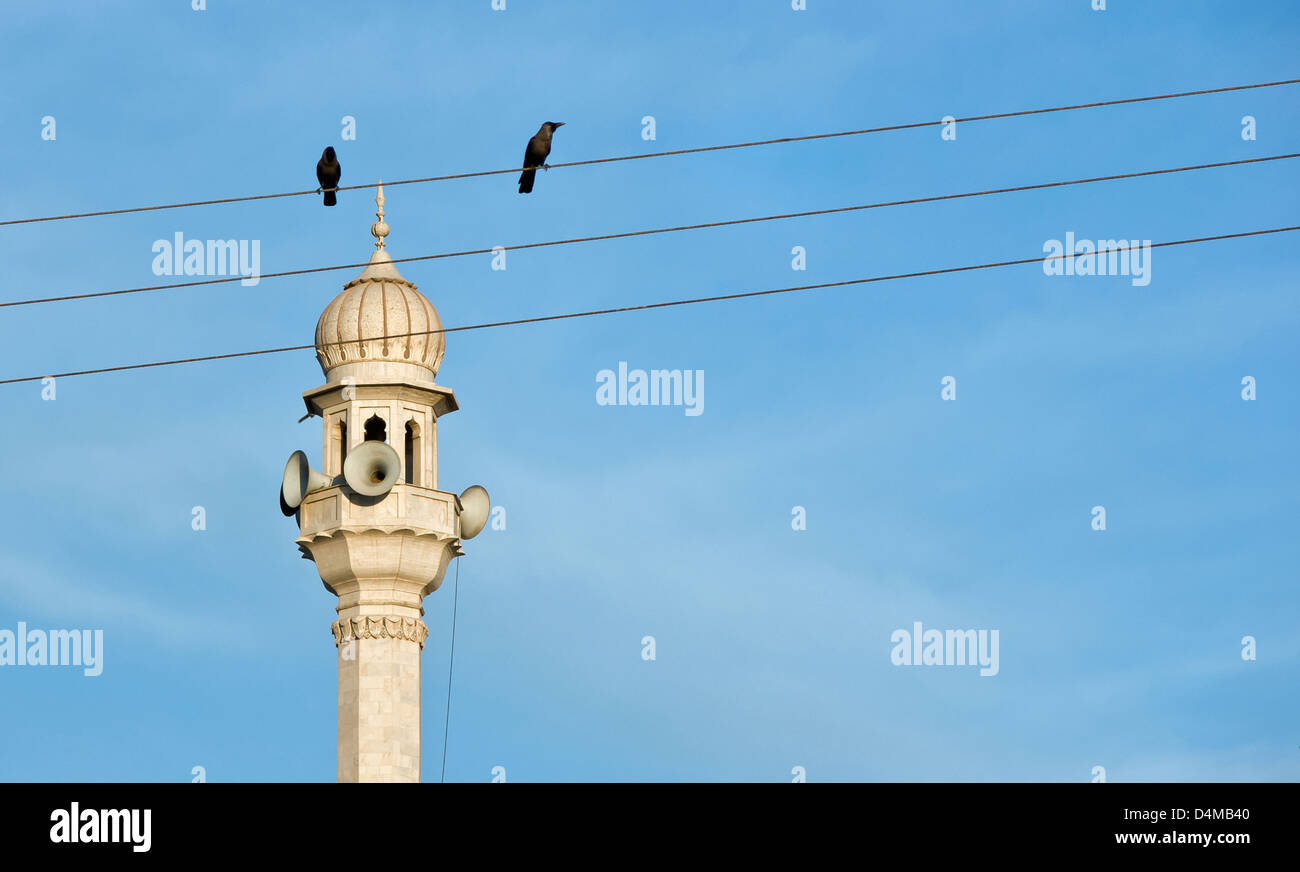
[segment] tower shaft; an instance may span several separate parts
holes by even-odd
[[[339,606],[339,618],[332,627],[339,653],[338,676],[338,782],[416,782],[420,780],[421,744],[421,651],[428,632],[417,607],[378,604]],[[367,599],[385,594],[382,582],[371,581],[375,588]]]

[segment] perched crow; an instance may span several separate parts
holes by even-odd
[[[337,187],[341,178],[341,166],[337,160],[333,147],[326,147],[317,165],[316,174],[321,187],[318,192],[323,189],[332,189]],[[337,202],[335,190],[325,190],[323,202],[325,206],[334,206]]]
[[[559,127],[563,126],[565,122],[548,122],[543,124],[536,135],[531,138],[527,146],[523,166],[527,168],[522,173],[519,180],[519,193],[528,193],[532,192],[535,179],[535,167],[548,168],[545,161],[551,150],[553,132]]]

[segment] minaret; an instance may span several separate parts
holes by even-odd
[[[310,471],[299,451],[286,467],[282,510],[296,513],[300,534],[295,541],[306,559],[313,560],[326,589],[338,597],[337,619],[331,627],[338,655],[338,781],[343,782],[418,782],[421,742],[421,654],[428,631],[423,621],[422,599],[440,586],[450,561],[461,554],[460,541],[476,535],[487,515],[486,495],[463,494],[467,509],[456,494],[438,490],[437,431],[440,418],[459,409],[453,391],[434,383],[446,343],[434,305],[398,272],[386,250],[382,184],[377,192],[377,220],[370,230],[377,243],[368,264],[323,311],[316,328],[315,345],[326,383],[302,394],[309,414],[323,419],[323,474]]]

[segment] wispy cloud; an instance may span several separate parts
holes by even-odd
[[[10,550],[0,551],[0,566],[5,567],[0,582],[0,602],[6,621],[25,620],[32,626],[42,622],[61,628],[82,626],[94,628],[113,626],[140,633],[166,648],[219,650],[235,653],[247,653],[256,649],[254,636],[235,616],[214,614],[207,610],[201,614],[180,604],[162,601],[156,596],[133,593],[121,587],[111,589],[103,584],[84,580],[104,574],[39,562]]]

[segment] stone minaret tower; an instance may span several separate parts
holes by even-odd
[[[433,381],[445,353],[443,333],[403,336],[442,328],[434,306],[397,270],[385,249],[384,194],[379,186],[377,220],[370,230],[377,243],[367,266],[324,310],[316,327],[315,345],[326,383],[303,394],[308,413],[323,419],[323,472],[296,508],[300,534],[295,541],[306,559],[313,560],[326,589],[338,597],[337,619],[331,627],[338,654],[338,781],[343,782],[418,782],[421,760],[421,654],[428,631],[423,621],[422,599],[440,586],[450,561],[460,554],[460,502],[455,494],[438,490],[437,432],[439,420],[459,407],[452,391]],[[369,441],[386,442],[400,459],[400,474],[389,492],[376,496],[361,496],[342,477],[347,454]]]

